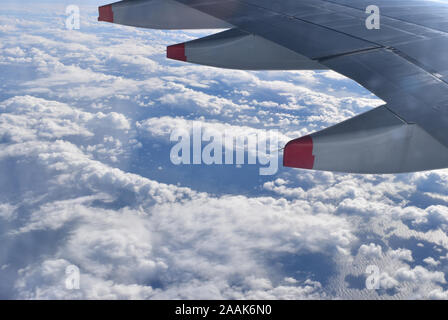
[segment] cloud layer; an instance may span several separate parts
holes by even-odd
[[[187,127],[195,120],[210,132],[232,131],[247,136],[269,129],[278,129],[282,142],[331,125],[381,104],[379,100],[351,81],[331,71],[273,72],[247,72],[188,65],[164,59],[165,46],[206,35],[215,31],[172,32],[137,29],[97,22],[94,5],[81,5],[81,30],[65,30],[65,5],[60,3],[43,15],[9,1],[0,17],[0,176],[0,298],[113,299],[156,299],[165,298],[206,299],[417,298],[446,299],[448,295],[446,279],[448,252],[447,170],[401,175],[354,175],[307,171],[283,168],[274,176],[260,177],[257,166],[173,165],[170,161],[170,131]],[[65,268],[75,264],[81,272],[80,290],[67,290]],[[367,290],[367,266],[377,266],[380,286],[379,290]],[[48,4],[32,4],[42,9]]]

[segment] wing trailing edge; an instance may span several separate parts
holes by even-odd
[[[284,166],[289,167],[328,171],[355,173],[397,173],[421,171],[448,167],[448,149],[416,124],[407,123],[394,114],[385,106],[381,106],[331,127],[304,137],[290,141],[285,147],[283,162]]]

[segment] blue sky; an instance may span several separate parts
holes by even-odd
[[[201,298],[248,299],[423,298],[446,299],[448,295],[446,280],[448,252],[447,170],[398,175],[353,175],[280,168],[275,176],[259,176],[257,165],[228,166],[186,165],[175,166],[170,161],[170,132],[177,128],[189,128],[193,119],[212,132],[226,128],[245,134],[276,128],[284,139],[292,139],[329,126],[379,105],[381,101],[353,82],[331,71],[249,72],[218,69],[165,60],[165,46],[200,37],[217,31],[162,31],[131,28],[96,21],[98,1],[45,1],[41,2],[7,1],[0,15],[0,236],[0,298],[116,299]],[[81,30],[65,29],[65,8],[67,4],[80,5]],[[65,289],[65,268],[75,264],[81,271],[80,290]],[[371,264],[380,270],[380,290],[365,289],[366,269]]]

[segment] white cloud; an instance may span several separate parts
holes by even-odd
[[[428,294],[428,298],[430,299],[437,300],[448,300],[448,291],[444,291],[440,289],[435,289]]]
[[[422,260],[427,264],[431,266],[436,266],[440,264],[440,261],[436,261],[433,257],[428,257]]]
[[[414,261],[412,255],[412,251],[407,249],[399,248],[395,250],[389,250],[387,254],[393,258],[401,260],[410,262]]]
[[[379,281],[380,283],[380,288],[383,289],[391,289],[395,288],[399,286],[399,282],[389,275],[388,273],[384,272],[382,273],[381,273]]]
[[[425,268],[421,266],[417,266],[412,269],[409,267],[405,267],[401,268],[396,272],[395,277],[397,280],[402,281],[421,283],[422,282],[432,282],[445,283],[445,277],[443,272],[435,271],[430,271]]]
[[[368,244],[370,245],[364,245],[366,244],[361,245],[358,252],[359,252],[359,254],[363,255],[369,258],[378,258],[378,259],[382,257],[382,249],[380,245],[377,245],[373,243]]]

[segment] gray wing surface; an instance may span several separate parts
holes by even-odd
[[[284,166],[333,171],[368,173],[385,173],[417,171],[448,167],[448,136],[445,132],[448,125],[448,4],[434,1],[410,0],[216,0],[174,0],[179,4],[214,20],[216,25],[226,24],[232,27],[231,31],[214,37],[214,42],[188,43],[169,48],[168,56],[183,60],[198,63],[204,58],[210,66],[210,56],[217,45],[230,47],[228,57],[234,52],[236,58],[229,63],[222,61],[215,66],[244,68],[243,53],[234,48],[239,46],[237,40],[226,35],[237,33],[259,46],[270,48],[271,55],[256,63],[254,69],[277,69],[287,66],[326,68],[334,70],[354,80],[386,102],[386,105],[322,131],[292,141],[284,148]],[[365,11],[368,5],[378,5],[381,15],[380,29],[368,30],[365,25],[367,15]],[[290,59],[288,63],[280,64],[273,62],[280,51],[282,47],[281,55]]]

